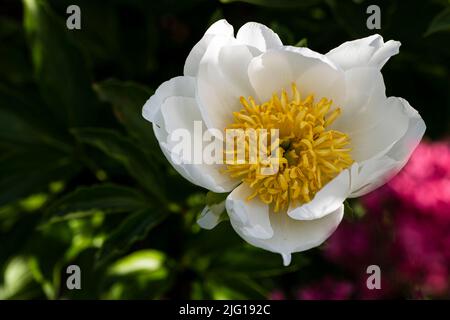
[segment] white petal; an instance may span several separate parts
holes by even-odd
[[[224,175],[220,172],[221,166],[217,165],[195,164],[183,164],[180,159],[177,163],[172,159],[178,157],[171,151],[173,146],[168,139],[170,133],[177,129],[182,128],[186,129],[193,134],[193,121],[201,121],[202,119],[196,102],[194,98],[195,94],[195,80],[191,77],[184,76],[174,78],[162,84],[148,100],[143,108],[143,117],[147,120],[152,122],[154,131],[164,155],[177,171],[186,179],[195,184],[216,192],[227,192],[232,190],[238,182]],[[206,129],[204,125],[202,129],[205,133]]]
[[[251,200],[247,200],[247,197],[253,192],[246,184],[242,184],[229,194],[226,200],[226,209],[231,220],[233,220],[233,226],[235,229],[239,229],[239,233],[249,237],[261,239],[267,239],[273,237],[273,231],[270,224],[269,215],[269,207],[257,198]]]
[[[220,19],[212,24],[207,30],[204,34],[217,35],[228,35],[233,36],[234,30],[233,26],[228,23],[225,19]]]
[[[213,165],[199,164],[188,164],[182,163],[182,159],[175,154],[171,152],[165,144],[160,144],[161,149],[167,159],[178,173],[184,178],[194,184],[218,193],[230,192],[239,182],[231,179],[227,176],[220,173],[221,167]]]
[[[346,70],[357,67],[368,66],[376,67],[380,70],[392,55],[398,54],[401,43],[397,41],[390,40],[385,43],[380,35],[373,35],[368,37],[346,42],[326,54],[327,57],[337,64],[343,69]]]
[[[344,208],[342,204],[338,209],[322,218],[313,220],[296,220],[291,218],[284,212],[274,213],[272,211],[269,215],[270,220],[270,224],[273,230],[273,236],[268,239],[262,239],[250,236],[242,231],[238,221],[230,216],[230,222],[237,233],[246,241],[252,245],[273,252],[281,254],[283,259],[284,265],[289,265],[291,260],[291,254],[297,252],[303,251],[320,245],[333,233],[341,221],[344,213]]]
[[[220,203],[211,205],[212,206],[205,206],[205,207],[201,213],[199,218],[197,221],[201,228],[209,230],[213,229],[216,226],[222,221],[223,221],[223,217],[225,212],[225,200]]]
[[[408,128],[408,118],[404,113],[400,104],[395,99],[389,98],[380,106],[380,113],[376,118],[374,115],[371,125],[363,130],[357,132],[353,132],[350,134],[351,140],[351,144],[353,148],[352,155],[355,161],[367,160],[388,149],[405,134]],[[359,121],[359,118],[355,117],[355,121]]]
[[[404,113],[409,119],[408,128],[405,134],[391,149],[387,154],[390,157],[398,161],[404,162],[406,163],[409,158],[414,150],[418,145],[424,134],[426,129],[426,126],[423,120],[419,114],[409,103],[409,102],[402,98],[392,97],[389,98],[398,100],[402,104]]]
[[[224,80],[225,80],[230,84],[230,89],[235,90],[234,97],[254,95],[254,92],[247,73],[246,71],[250,62],[258,53],[252,48],[246,45],[233,45],[231,46],[225,46],[220,50],[218,62]]]
[[[373,107],[377,108],[377,104],[381,104],[386,98],[384,80],[381,73],[377,68],[369,67],[361,67],[348,70],[344,73],[345,89],[345,98],[342,104],[338,106],[342,108],[342,114],[338,117],[334,123],[334,127],[339,130],[352,131],[359,131],[363,128],[367,127],[368,123],[360,123],[359,121],[355,121],[355,116],[363,116],[366,114],[370,114],[369,118],[378,113],[378,109],[371,110],[370,108]]]
[[[240,96],[248,96],[254,94],[247,75],[247,66],[256,53],[251,47],[237,43],[235,39],[224,38],[218,36],[213,39],[200,64],[197,80],[197,96],[200,106],[200,110],[207,127],[222,130],[233,122],[233,111],[239,111],[242,107],[239,100]]]
[[[161,111],[161,107],[167,98],[172,97],[195,97],[195,80],[193,77],[183,76],[178,77],[175,77],[161,84],[150,98],[145,103],[142,110],[142,115],[147,121],[152,122],[156,138],[160,141],[166,141],[167,137],[164,120]]]
[[[278,35],[265,25],[259,23],[253,22],[248,22],[241,27],[238,31],[236,38],[239,41],[243,43],[257,48],[263,52],[267,50],[272,48],[276,48],[282,46],[282,43]]]
[[[175,97],[168,97],[161,106],[161,112],[163,116],[165,127],[165,129],[169,134],[173,132],[178,129],[184,128],[189,130],[193,132],[194,126],[194,121],[201,121],[201,116],[200,116],[196,102],[194,98],[186,97]]]
[[[164,101],[169,97],[179,96],[180,97],[195,97],[195,78],[187,76],[179,76],[171,79],[161,84],[155,92],[146,102],[143,107],[142,114],[145,119],[153,123],[156,119],[156,115],[160,110],[160,108]]]
[[[386,151],[398,140],[403,136],[407,129],[408,125],[408,118],[403,111],[403,107],[394,100],[386,98],[384,82],[381,73],[377,68],[371,67],[361,67],[352,69],[345,72],[345,87],[347,88],[345,96],[345,101],[342,106],[342,115],[334,122],[332,127],[349,135],[352,149],[352,156],[355,161],[360,162],[372,158],[381,152]]]
[[[218,21],[211,25],[205,33],[201,40],[195,45],[189,54],[186,60],[184,67],[184,75],[189,76],[196,76],[198,72],[198,68],[199,64],[205,53],[211,41],[214,37],[218,35],[226,37],[234,37],[233,28],[226,20],[223,19]]]
[[[298,220],[312,220],[321,218],[334,211],[339,208],[348,196],[350,192],[350,174],[349,170],[343,170],[341,173],[323,187],[314,197],[311,201],[300,206],[289,208],[288,215],[292,218]]]
[[[334,66],[326,57],[306,48],[298,48],[286,46],[281,48],[269,50],[261,55],[254,58],[249,65],[248,70],[250,81],[260,102],[268,101],[274,93],[280,93],[282,89],[286,89],[289,93],[293,81],[297,84],[299,90],[302,95],[315,94],[317,98],[326,97],[338,100],[341,100],[338,95],[344,94],[344,88],[343,73]]]
[[[195,99],[186,97],[171,97],[166,99],[161,108],[162,117],[165,124],[161,124],[159,130],[165,130],[169,138],[165,141],[159,141],[162,150],[168,160],[177,171],[185,178],[194,184],[198,185],[215,192],[228,192],[232,190],[238,182],[227,175],[221,173],[222,165],[211,164],[211,165],[206,164],[202,161],[198,164],[193,163],[194,158],[194,153],[203,151],[203,145],[198,149],[195,148],[195,143],[191,142],[191,161],[190,163],[183,160],[183,155],[173,152],[174,148],[180,141],[171,141],[170,135],[174,130],[181,129],[187,130],[195,141],[202,141],[202,133],[207,130],[203,123],[201,132],[194,130],[194,121],[201,121],[201,116]]]
[[[385,183],[392,175],[391,173],[395,170],[397,162],[391,158],[385,157],[379,157],[381,158],[368,160],[361,163],[354,163],[351,169],[352,191],[349,196],[351,198],[361,196],[377,188]]]
[[[390,97],[389,99],[398,103],[401,105],[404,116],[408,118],[408,127],[404,135],[397,141],[385,152],[359,164],[355,164],[351,171],[352,190],[351,197],[359,197],[372,191],[385,183],[401,170],[408,160],[412,153],[419,143],[426,129],[425,123],[417,112],[411,107],[407,101],[401,98]]]

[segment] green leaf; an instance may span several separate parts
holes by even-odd
[[[154,208],[148,208],[136,212],[132,214],[126,219],[121,224],[115,231],[111,233],[104,243],[98,255],[99,264],[100,264],[121,253],[127,250],[132,244],[145,238],[149,231],[157,225],[167,216],[165,212]]]
[[[283,43],[287,45],[291,45],[295,44],[296,35],[295,35],[289,27],[284,24],[277,21],[274,21],[270,23],[269,27],[279,36]]]
[[[72,158],[62,153],[49,148],[35,149],[30,148],[29,150],[11,153],[0,159],[0,206],[19,199],[42,190],[47,191],[49,183],[58,180],[63,180],[75,174],[80,170],[80,166],[74,162]]]
[[[193,235],[187,240],[186,245],[187,254],[192,261],[196,264],[203,258],[207,259],[222,255],[223,252],[229,250],[239,250],[242,246],[242,240],[232,228],[230,223],[221,223],[212,230],[201,230],[197,234]],[[199,263],[198,267],[203,268],[202,263]],[[220,247],[220,251],[216,249]]]
[[[64,12],[69,5],[76,4],[81,8],[81,31],[75,30],[70,32],[70,36],[78,43],[80,48],[89,58],[97,63],[106,63],[110,61],[118,65],[120,64],[119,59],[123,50],[119,43],[120,31],[124,32],[119,25],[119,18],[121,10],[117,9],[117,1],[110,2],[106,7],[102,1],[82,0],[72,1],[74,0],[47,0],[52,8],[58,12]]]
[[[271,277],[296,271],[309,262],[304,255],[293,255],[291,264],[287,267],[283,266],[282,259],[280,255],[253,247],[244,245],[242,240],[234,231],[229,223],[221,223],[211,231],[203,230],[190,238],[186,246],[187,250],[186,259],[200,273],[213,278],[220,277],[225,273],[230,273],[240,276],[250,275],[251,277],[258,278]]]
[[[2,250],[0,250],[0,264],[4,261],[22,251],[26,246],[30,238],[32,238],[40,220],[40,216],[34,213],[28,213],[21,212],[10,205],[9,213],[5,216],[5,206],[1,210],[2,212],[0,216],[0,243],[2,243]]]
[[[35,101],[32,104],[26,96],[27,92],[17,92],[10,88],[0,85],[0,140],[5,143],[11,144],[14,148],[35,146],[38,144],[48,145],[64,151],[71,152],[71,146],[67,144],[61,131],[54,125],[54,121],[42,110],[43,106]]]
[[[27,257],[17,256],[11,259],[5,266],[0,287],[0,300],[13,299],[32,299],[35,290],[31,287],[33,279],[32,273],[30,272],[30,268],[27,263],[26,258]]]
[[[0,38],[4,38],[17,35],[20,31],[20,26],[14,18],[1,15],[0,20]]]
[[[167,257],[163,252],[155,250],[138,250],[116,261],[108,268],[107,272],[106,287],[110,287],[104,298],[107,299],[141,299],[144,297],[151,299],[159,299],[171,286],[173,281]]]
[[[35,129],[22,119],[15,114],[1,108],[0,105],[0,141],[14,149],[20,146],[24,147],[37,144],[42,143]]]
[[[206,205],[210,206],[216,204],[218,204],[224,201],[226,201],[225,200],[229,194],[230,193],[217,193],[210,191],[208,191],[206,195]]]
[[[114,108],[116,116],[118,119],[125,127],[131,136],[142,142],[145,147],[159,150],[158,145],[153,133],[152,124],[145,120],[142,116],[142,108],[152,92],[147,88],[138,84],[130,82],[122,82],[118,80],[110,79],[95,85],[94,87],[100,99],[111,104]]]
[[[130,140],[122,136],[117,132],[113,130],[96,128],[87,128],[85,129],[73,129],[72,133],[82,142],[96,147],[112,158],[123,164],[130,174],[146,189],[161,200],[165,200],[165,195],[161,187],[163,179],[160,176],[159,169],[147,156],[147,155]]]
[[[2,15],[0,17],[0,42],[6,45],[0,46],[0,78],[3,82],[7,82],[14,85],[19,85],[32,82],[31,62],[29,60],[27,52],[25,49],[26,45],[21,21],[19,21],[12,15],[8,16]]]
[[[354,216],[354,211],[348,200],[345,200],[344,203],[344,211],[346,215]]]
[[[41,285],[43,291],[48,299],[55,299],[56,297],[56,292],[57,290],[53,284],[50,280],[46,278],[41,269],[41,267],[37,258],[35,257],[30,257],[28,263],[30,271],[30,272],[33,276],[34,280]]]
[[[127,212],[139,210],[144,207],[146,203],[145,196],[133,188],[111,184],[101,184],[88,187],[81,187],[61,199],[55,203],[48,210],[49,215],[58,215],[57,219],[73,218],[74,216],[79,217],[77,214],[71,216],[71,213],[75,213],[83,211],[85,215],[94,210],[101,210],[108,213],[119,212]]]
[[[223,3],[244,2],[251,4],[262,6],[277,8],[288,8],[303,7],[307,7],[316,4],[320,2],[320,0],[265,0],[219,0]]]
[[[223,275],[208,281],[206,286],[211,295],[213,300],[229,300],[252,299],[266,299],[269,293],[268,289],[264,287],[261,283],[254,280],[248,277],[242,276],[237,276],[225,273]]]
[[[307,47],[308,43],[307,38],[303,38],[294,45],[297,47]]]
[[[434,33],[442,31],[449,31],[450,29],[450,7],[448,7],[438,14],[431,22],[424,36],[428,36]]]
[[[220,8],[219,8],[214,11],[209,19],[208,23],[209,27],[211,25],[217,21],[225,18],[223,12],[224,11]]]
[[[361,219],[365,214],[365,210],[364,208],[359,201],[355,200],[345,200],[344,203],[344,217],[350,221],[355,221]]]
[[[366,13],[366,7],[363,6],[355,1],[347,1],[329,0],[325,1],[332,13],[334,18],[333,23],[335,29],[342,28],[348,33],[351,37],[356,38],[364,36],[367,34],[366,21],[368,16]],[[328,27],[330,34],[334,31],[332,27]]]
[[[24,51],[21,47],[12,44],[0,47],[0,77],[5,81],[15,85],[25,84],[23,83],[31,82],[32,78],[31,65]],[[1,39],[0,37],[0,41],[11,41],[8,39]]]
[[[253,278],[257,278],[272,277],[299,270],[307,262],[305,258],[301,256],[294,255],[293,260],[290,265],[286,267],[283,265],[281,257],[277,254],[247,246],[245,247],[233,248],[223,251],[213,259],[208,269],[208,273],[216,275],[215,277],[219,276],[225,272],[231,272],[236,275],[249,275]]]
[[[34,69],[42,95],[58,119],[70,126],[80,126],[88,124],[96,118],[96,102],[95,95],[92,89],[90,75],[80,52],[70,39],[70,32],[66,27],[50,9],[44,1],[38,0],[23,0],[24,8],[24,24],[32,54]]]
[[[163,268],[165,263],[166,257],[164,253],[156,250],[139,250],[141,251],[136,251],[129,255],[114,262],[115,263],[108,268],[108,274],[118,276],[124,276],[135,273],[143,272],[147,273],[151,273],[159,270]]]

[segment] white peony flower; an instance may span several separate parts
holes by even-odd
[[[324,55],[308,49],[283,45],[278,35],[264,25],[250,22],[241,27],[235,37],[232,26],[223,19],[212,25],[186,58],[183,76],[176,77],[162,84],[143,107],[143,117],[153,123],[154,132],[166,157],[180,174],[193,183],[217,193],[231,192],[226,199],[225,208],[233,228],[245,240],[252,245],[281,254],[285,265],[290,264],[291,254],[318,246],[332,234],[343,217],[345,198],[362,196],[382,185],[403,167],[425,132],[425,125],[419,114],[402,98],[386,97],[384,81],[380,70],[390,57],[399,52],[400,43],[392,40],[385,42],[379,34],[347,42]],[[272,175],[260,176],[253,165],[188,164],[177,161],[169,135],[181,127],[194,135],[194,121],[201,121],[203,129],[250,128],[279,128],[282,160],[279,171]],[[202,227],[210,229],[220,222],[224,203],[205,208],[198,222]]]

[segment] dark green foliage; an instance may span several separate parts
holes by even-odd
[[[99,184],[88,187],[82,187],[54,202],[54,203],[48,210],[49,215],[58,219],[67,219],[68,214],[80,212],[83,214],[87,213],[93,210],[101,210],[105,212],[128,212],[141,209],[146,205],[146,197],[135,189],[123,186],[108,184]]]

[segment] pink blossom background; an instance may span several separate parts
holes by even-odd
[[[290,293],[290,298],[313,300],[318,299],[395,299],[399,298],[414,299],[437,298],[450,298],[450,141],[422,142],[415,151],[407,164],[399,174],[382,187],[352,203],[353,207],[359,203],[361,216],[349,214],[329,240],[325,244],[320,254],[333,272],[321,272],[322,276],[307,279]],[[370,274],[365,273],[368,265],[378,265],[381,270],[381,289],[368,290],[366,281]],[[279,290],[271,293],[270,299],[281,299],[288,298],[289,293]]]

